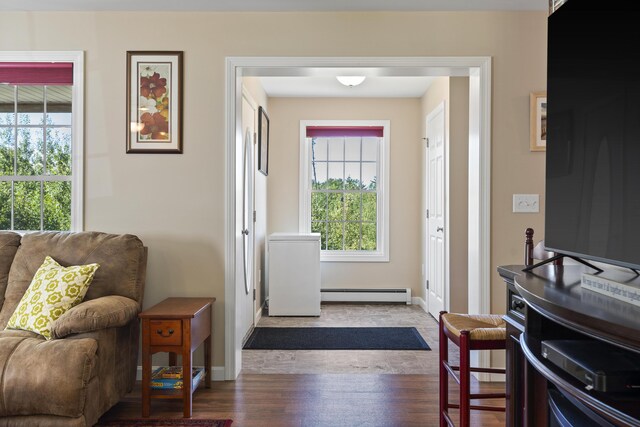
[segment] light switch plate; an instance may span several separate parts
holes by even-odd
[[[513,194],[513,213],[539,213],[539,194]]]

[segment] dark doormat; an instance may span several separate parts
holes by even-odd
[[[297,328],[275,327],[260,327],[255,329],[245,344],[244,349],[263,350],[430,350],[430,348],[415,327],[305,327]]]
[[[162,419],[141,418],[137,419],[111,420],[97,422],[99,423],[94,427],[163,427],[167,426],[172,427],[230,427],[232,423],[232,420],[199,419]]]

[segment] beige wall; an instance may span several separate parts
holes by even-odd
[[[416,232],[420,225],[420,190],[416,183],[420,173],[419,99],[270,98],[271,137],[270,146],[271,162],[268,187],[269,232],[298,232],[300,120],[390,120],[390,184],[389,200],[390,208],[389,223],[390,231],[389,262],[370,263],[323,262],[321,268],[323,288],[411,287],[413,295],[418,295],[420,280],[420,236]]]
[[[511,214],[512,193],[543,193],[544,154],[529,152],[528,93],[546,88],[546,12],[449,12],[293,13],[133,12],[61,13],[3,12],[0,16],[0,50],[82,50],[86,52],[85,153],[85,229],[138,234],[149,248],[148,277],[144,303],[145,308],[169,296],[214,295],[217,299],[214,318],[214,365],[224,363],[224,264],[225,166],[224,57],[233,56],[487,56],[493,57],[492,126],[492,266],[522,261],[522,231],[529,225],[541,232],[543,214]],[[184,155],[125,155],[125,68],[126,50],[184,50]],[[504,286],[495,272],[492,277],[492,308],[496,313],[504,310]]]
[[[450,82],[449,125],[450,158],[449,163],[450,199],[450,281],[452,285],[451,294],[451,311],[467,312],[468,270],[468,166],[469,140],[469,79],[465,77],[451,77]]]

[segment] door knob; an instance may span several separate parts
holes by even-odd
[[[444,230],[444,228],[442,227],[437,227],[436,230],[438,232],[443,232]]]

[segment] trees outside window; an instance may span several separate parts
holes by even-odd
[[[387,172],[385,166],[388,161],[388,122],[368,122],[302,122],[301,127],[301,159],[304,163],[301,169],[301,221],[301,231],[320,233],[323,260],[342,261],[387,261],[388,209],[386,188]]]
[[[31,231],[77,231],[82,229],[82,84],[83,54],[79,52],[39,52],[42,56],[33,61],[37,55],[32,52],[0,52],[0,230]]]
[[[71,161],[71,86],[35,86],[1,85],[0,90],[0,178],[0,229],[9,230],[71,230],[71,180],[72,176]]]

